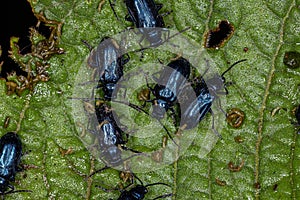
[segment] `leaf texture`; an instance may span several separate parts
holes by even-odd
[[[187,150],[176,162],[157,170],[137,174],[144,184],[160,182],[169,184],[171,188],[160,185],[150,187],[146,199],[152,199],[163,194],[171,193],[174,195],[165,199],[181,200],[188,199],[300,199],[300,143],[296,128],[292,123],[296,121],[292,111],[299,103],[300,69],[289,69],[282,63],[285,51],[300,51],[300,2],[296,0],[280,1],[231,1],[159,0],[164,5],[160,13],[172,12],[164,17],[166,26],[179,31],[191,26],[191,29],[182,33],[186,38],[203,46],[206,31],[216,28],[220,20],[227,20],[236,28],[233,35],[220,49],[208,49],[207,52],[216,64],[218,71],[223,72],[233,63],[242,59],[248,59],[226,74],[226,80],[235,83],[228,87],[229,94],[222,97],[222,107],[226,112],[232,108],[240,108],[245,114],[245,120],[240,128],[234,128],[227,125],[225,115],[219,125],[223,140],[218,140],[213,149],[205,156],[201,155],[203,144],[202,135],[209,130],[212,117],[208,114],[197,129],[197,136]],[[117,34],[132,25],[125,20],[126,8],[123,1],[115,2],[115,10],[121,20],[116,19],[108,1],[59,1],[39,0],[30,2],[35,12],[43,11],[46,17],[63,23],[62,35],[60,39],[60,45],[67,53],[51,58],[49,72],[51,79],[47,82],[37,84],[33,91],[21,96],[6,96],[5,91],[5,82],[1,81],[0,90],[1,96],[0,119],[10,116],[12,121],[7,129],[2,128],[1,134],[10,131],[17,131],[23,142],[25,152],[21,162],[32,167],[18,173],[14,185],[16,189],[30,189],[31,193],[17,193],[6,195],[5,199],[116,199],[121,194],[118,190],[107,192],[95,186],[112,189],[124,184],[116,170],[108,169],[89,178],[86,178],[91,172],[105,165],[94,158],[79,138],[81,128],[74,120],[70,100],[79,70],[89,54],[89,50],[80,40],[85,40],[93,46],[97,46],[103,37]],[[152,50],[146,51],[142,61],[147,62],[159,59],[169,59],[168,55],[158,55]],[[131,145],[143,146],[145,150],[157,147],[150,140],[135,144],[133,140]],[[138,55],[131,55],[130,66],[138,66],[140,63]],[[234,166],[242,165],[239,170],[231,171],[228,166],[231,161]],[[144,116],[135,112],[137,120],[143,120]],[[237,136],[243,139],[242,143],[234,141]],[[69,154],[63,154],[71,149]],[[246,46],[248,51],[243,51]],[[87,73],[91,73],[87,67]]]

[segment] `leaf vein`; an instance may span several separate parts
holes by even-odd
[[[275,61],[279,54],[279,52],[284,42],[283,41],[285,23],[290,14],[293,7],[296,6],[296,2],[297,1],[293,0],[287,12],[282,21],[279,33],[279,43],[272,58],[271,63],[270,73],[269,73],[265,91],[264,94],[262,105],[259,111],[258,130],[257,140],[256,143],[255,164],[255,183],[259,183],[259,177],[260,157],[260,151],[261,143],[263,138],[262,136],[264,124],[264,114],[266,109],[267,99],[268,99],[271,85],[274,76],[275,68]],[[256,199],[259,199],[260,193],[260,188],[256,187],[255,192]]]

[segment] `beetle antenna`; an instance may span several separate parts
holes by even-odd
[[[230,70],[236,65],[247,60],[248,59],[243,59],[241,60],[240,60],[231,65],[230,67],[221,74],[221,76],[222,78],[225,74],[226,73]]]
[[[114,7],[114,3],[111,2],[111,0],[109,0],[109,3],[112,10],[118,21],[120,21],[119,17],[118,16],[115,11]]]
[[[129,102],[126,102],[115,100],[112,101],[115,102],[127,105],[132,108],[138,111],[140,111],[144,113],[149,116],[151,115],[149,113],[138,106],[133,104]],[[162,122],[158,119],[157,120],[167,133],[167,134],[174,143],[177,147],[178,145],[173,138],[170,133]]]
[[[201,76],[202,77],[207,73],[210,67],[208,67]]]
[[[188,27],[178,32],[173,35],[172,35],[164,41],[161,43],[163,44],[169,40],[170,39],[188,30],[192,28],[190,27]]]
[[[87,177],[85,178],[90,178],[91,177],[95,174],[110,168],[109,166],[104,166],[104,167],[98,170],[97,170],[92,173]]]
[[[171,187],[171,186],[165,183],[157,182],[159,183],[155,183],[149,184],[143,187],[148,187],[156,185],[164,185],[170,187]],[[165,194],[157,197],[153,199],[153,200],[165,198],[174,195],[171,193],[167,194]]]
[[[139,181],[141,185],[144,185],[142,181],[141,182],[141,178],[140,180],[133,172],[131,172],[134,177]],[[145,185],[145,187],[146,187],[146,186]]]
[[[175,145],[179,147],[178,145],[173,138],[165,126],[164,126],[160,120],[156,120],[163,126],[164,130],[168,133],[167,134],[173,142]]]

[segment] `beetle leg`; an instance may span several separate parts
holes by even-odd
[[[133,21],[130,15],[128,13],[125,17],[125,20],[130,22],[134,22]]]
[[[229,93],[227,88],[225,87],[224,86],[225,92],[217,92],[219,96],[220,95],[228,95]]]
[[[107,169],[112,168],[108,166],[104,166],[104,167],[93,172],[88,176],[85,178],[90,178],[91,177],[95,174]]]
[[[150,100],[145,100],[141,106],[141,108],[144,108],[146,105],[147,101],[148,101]]]
[[[117,14],[116,13],[114,8],[116,0],[114,0],[114,3],[111,2],[111,0],[109,0],[110,7],[111,7],[114,14],[118,21],[120,21],[120,20]]]
[[[215,129],[214,122],[214,114],[211,108],[209,111],[211,113],[212,117],[212,127],[211,128],[217,136],[221,139],[222,139],[222,137],[219,132]]]
[[[16,171],[19,172],[24,171],[25,167],[22,165],[16,167]]]
[[[147,48],[143,48],[142,41],[145,40],[146,36],[146,34],[142,34],[142,36],[139,41],[138,43],[141,49],[140,51],[141,53],[140,61],[142,61],[142,58],[144,58],[144,50]]]
[[[170,107],[169,109],[171,112],[171,116],[173,123],[174,126],[177,127],[176,114],[174,109],[172,108],[174,107]]]
[[[225,116],[226,117],[227,117],[227,113],[222,109],[221,103],[221,99],[219,98],[217,98],[217,103],[220,110]]]
[[[129,63],[130,58],[128,54],[127,53],[123,55],[120,57],[120,65],[122,66],[126,64],[128,61]]]
[[[162,17],[166,16],[172,13],[173,11],[172,10],[161,14],[158,14]]]
[[[160,3],[156,3],[155,6],[156,6],[156,10],[159,11],[163,6],[164,5]]]
[[[159,45],[161,45],[169,40],[174,37],[190,29],[190,27],[188,27],[170,36],[170,30],[166,28],[162,28],[162,32],[163,31],[167,32],[167,40],[165,37],[165,41],[164,41]],[[175,47],[180,47],[178,45],[172,44],[171,45]]]
[[[170,38],[170,30],[168,29],[163,28],[162,31],[167,33],[165,37],[164,38],[165,42],[167,42]],[[174,46],[176,46],[175,44]],[[172,43],[172,45],[173,45],[173,44]]]
[[[142,152],[129,148],[125,146],[121,146],[123,145],[120,146],[123,150],[128,151],[128,150],[134,153],[142,153]]]
[[[224,85],[225,93],[225,95],[228,95],[229,93],[227,87],[228,86],[235,84],[232,82],[226,82]],[[224,93],[220,92],[219,94],[224,94]]]
[[[9,184],[8,183],[8,188],[11,188],[9,189],[11,190],[6,193],[10,193],[15,190],[14,186]]]
[[[90,52],[94,49],[93,48],[87,41],[82,39],[81,41],[86,47],[87,45],[87,49],[88,48]]]

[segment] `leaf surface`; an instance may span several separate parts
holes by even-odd
[[[300,199],[300,167],[299,136],[295,127],[292,123],[296,121],[291,111],[299,104],[300,69],[289,69],[282,63],[285,51],[300,51],[300,16],[299,1],[294,0],[284,1],[198,1],[194,0],[178,1],[160,1],[164,6],[159,13],[173,11],[164,17],[167,27],[180,31],[187,27],[192,28],[182,34],[190,40],[203,45],[205,33],[209,30],[215,28],[221,20],[227,19],[236,28],[233,36],[219,49],[209,49],[208,53],[216,64],[218,71],[223,72],[234,62],[247,58],[246,62],[241,63],[226,74],[226,80],[233,81],[233,85],[228,87],[229,95],[220,97],[227,101],[221,106],[226,112],[232,108],[240,108],[246,115],[242,126],[236,129],[228,125],[224,118],[219,126],[223,140],[219,140],[211,152],[204,157],[199,155],[203,144],[201,138],[196,137],[191,146],[175,163],[158,170],[138,174],[139,178],[146,184],[161,182],[171,185],[171,188],[160,185],[150,187],[146,199],[152,199],[160,195],[172,192],[174,196],[166,198],[175,200],[192,199]],[[22,163],[35,166],[18,173],[14,185],[16,189],[30,189],[33,193],[18,193],[7,195],[6,199],[118,199],[119,191],[106,192],[94,186],[99,185],[105,188],[115,188],[122,184],[118,171],[110,169],[85,179],[93,170],[102,168],[104,164],[93,158],[78,136],[80,128],[76,123],[69,103],[79,71],[89,54],[89,50],[80,40],[85,40],[93,46],[97,46],[103,37],[113,35],[122,31],[132,23],[125,21],[126,9],[124,2],[116,2],[115,9],[121,20],[116,19],[107,0],[103,5],[96,1],[57,1],[42,0],[31,2],[34,12],[43,11],[47,18],[63,22],[62,35],[60,39],[60,45],[67,53],[50,58],[49,81],[37,84],[33,91],[19,97],[14,95],[9,96],[5,95],[5,81],[0,81],[1,105],[0,119],[10,116],[12,121],[7,129],[2,128],[2,134],[9,131],[17,131],[23,141],[25,154],[22,158]],[[197,134],[202,135],[210,128],[211,115],[209,113],[199,126]],[[157,61],[157,53],[146,50],[143,62]],[[139,66],[139,55],[132,56],[128,65]],[[232,172],[227,165],[231,162],[237,166],[242,163],[240,171]],[[151,141],[144,141],[145,149],[154,147]],[[234,141],[238,135],[243,139],[241,143]],[[72,149],[70,154],[63,155],[68,149]],[[163,60],[169,57],[162,55]],[[243,51],[246,46],[248,51]],[[139,115],[137,119],[144,117]]]

